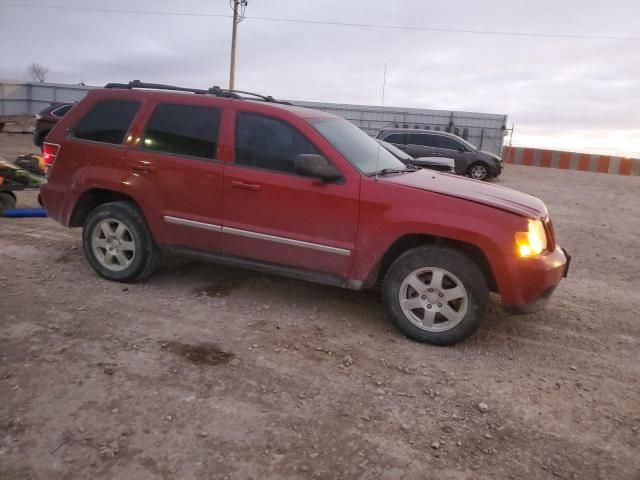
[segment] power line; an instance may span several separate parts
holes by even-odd
[[[28,4],[22,3],[18,4],[14,3],[0,3],[0,6],[35,8],[62,10],[68,10],[83,11],[105,13],[121,13],[134,14],[157,15],[177,16],[202,17],[232,18],[232,15],[224,14],[204,13],[182,12],[155,11],[151,10],[110,9],[110,8],[89,7],[69,6],[63,6],[36,4]]]
[[[617,40],[640,41],[640,37],[611,36],[603,35],[558,34],[550,33],[524,32],[495,31],[487,30],[459,29],[436,27],[400,26],[395,25],[373,24],[307,20],[303,19],[286,19],[270,17],[246,17],[255,20],[313,24],[324,25],[344,26],[403,30],[456,33],[486,35],[509,36],[550,38],[585,39],[596,40]]]
[[[449,33],[521,37],[597,40],[635,41],[640,41],[640,37],[626,36],[600,35],[553,33],[504,31],[469,29],[460,29],[440,27],[407,26],[397,25],[358,23],[287,18],[254,16],[246,16],[247,19],[260,21],[335,26],[365,28]],[[117,13],[172,16],[197,17],[232,18],[232,16],[227,14],[183,12],[148,10],[115,9],[94,7],[62,6],[18,3],[0,3],[0,6],[4,6],[20,8],[34,8],[81,11],[105,13]]]

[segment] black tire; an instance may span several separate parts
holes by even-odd
[[[0,192],[0,214],[4,212],[5,210],[15,208],[16,204],[16,199],[15,195],[9,192]]]
[[[489,165],[483,162],[475,162],[468,168],[467,172],[467,176],[473,179],[477,180],[486,181],[490,179],[491,177],[490,169]]]
[[[385,275],[383,287],[383,299],[392,321],[407,337],[420,342],[443,346],[455,344],[472,335],[478,328],[485,313],[489,298],[489,290],[484,275],[476,263],[466,255],[452,248],[425,246],[407,251],[395,260]],[[460,321],[449,329],[441,331],[428,331],[414,324],[404,312],[400,304],[401,289],[404,281],[413,273],[424,268],[435,268],[449,272],[459,280],[466,292],[465,309],[459,306],[459,313],[466,312]],[[436,313],[438,321],[446,318]],[[445,273],[445,282],[452,282]],[[447,325],[442,322],[433,325]],[[437,295],[437,291],[427,295]],[[426,299],[425,304],[432,300]],[[426,314],[426,309],[421,310]]]
[[[83,227],[83,247],[85,256],[92,267],[100,276],[109,280],[121,282],[133,282],[148,277],[156,269],[160,259],[160,253],[143,216],[139,209],[132,202],[118,201],[103,204],[95,208],[89,215]],[[130,233],[131,240],[135,243],[135,252],[130,260],[130,264],[124,269],[117,271],[112,270],[104,266],[98,258],[92,247],[92,234],[97,225],[107,219],[113,219],[124,224]]]

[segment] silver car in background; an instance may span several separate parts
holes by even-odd
[[[455,173],[455,163],[453,159],[440,156],[436,157],[425,157],[415,158],[391,144],[382,140],[377,139],[377,142],[384,148],[401,161],[408,166],[414,166],[449,173]]]

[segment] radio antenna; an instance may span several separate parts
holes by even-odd
[[[384,63],[384,71],[383,75],[382,92],[381,107],[383,110],[384,106],[385,91],[386,83],[387,63]],[[377,157],[376,162],[376,172],[380,171],[379,170],[379,162],[380,150],[383,146],[378,143]],[[376,174],[376,180],[377,178],[377,172]]]

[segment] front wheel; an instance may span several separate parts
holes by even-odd
[[[482,272],[474,261],[459,251],[445,247],[419,247],[406,252],[393,263],[385,276],[383,291],[384,301],[393,322],[405,335],[416,341],[438,345],[450,345],[460,342],[475,332],[479,326],[485,312],[489,296],[487,284]]]
[[[478,180],[484,181],[490,179],[490,173],[489,166],[484,163],[479,162],[470,166],[468,170],[468,176],[473,179]]]
[[[83,245],[85,256],[90,264],[97,273],[106,279],[123,282],[129,282],[141,279],[152,273],[158,264],[159,253],[151,234],[140,211],[131,202],[111,202],[99,206],[91,212],[83,228]]]

